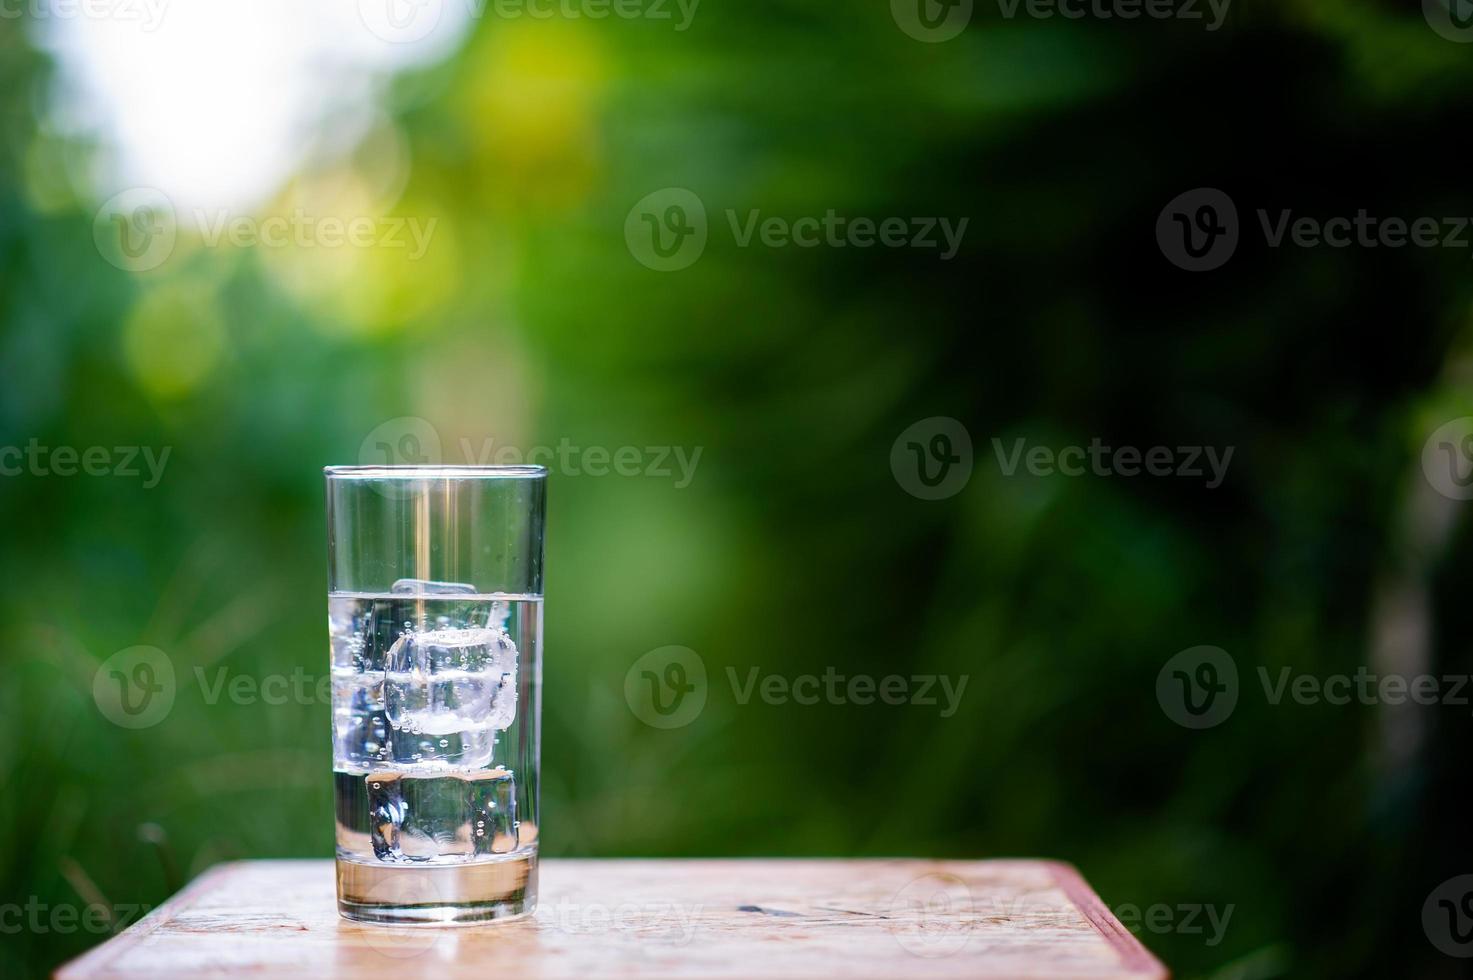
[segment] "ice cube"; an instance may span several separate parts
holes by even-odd
[[[369,798],[370,836],[376,858],[386,862],[462,861],[481,854],[506,853],[516,849],[518,841],[514,776],[501,767],[480,772],[439,774],[426,776],[404,772],[374,772],[364,776]]]
[[[508,853],[516,849],[519,841],[516,801],[516,787],[513,775],[503,767],[465,775],[467,809],[473,822],[471,838],[475,854]]]
[[[329,630],[331,663],[334,668],[357,670],[361,668],[366,637],[371,631],[372,607],[347,599],[329,598]]]
[[[474,585],[459,583],[405,578],[394,581],[390,590],[394,595],[474,595],[478,592]]]
[[[455,767],[478,767],[490,764],[496,732],[509,726],[515,720],[517,649],[505,630],[484,628],[443,628],[420,632],[404,632],[389,650],[384,677],[384,698],[390,727],[391,760],[401,764],[442,764]]]
[[[349,669],[334,668],[332,672],[334,737],[334,766],[347,769],[368,766],[382,761],[388,755],[390,730],[385,709],[382,674],[361,674]]]
[[[367,787],[371,839],[375,854],[380,860],[393,860],[403,856],[400,841],[406,810],[401,790],[402,774],[391,772],[373,772],[364,777]]]
[[[464,801],[463,781],[451,777],[417,778],[413,774],[394,772],[373,772],[364,777],[368,788],[371,839],[376,857],[382,861],[424,862],[440,858],[468,857],[472,853],[469,814]]]
[[[375,598],[371,603],[366,614],[361,621],[360,636],[348,642],[353,654],[353,664],[361,672],[382,672],[385,668],[388,653],[394,643],[405,631],[415,625],[411,618],[412,612],[405,603]]]

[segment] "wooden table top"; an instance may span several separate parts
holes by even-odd
[[[1044,861],[816,860],[546,860],[541,863],[540,903],[536,915],[498,924],[454,927],[386,927],[352,923],[337,915],[332,861],[252,861],[218,865],[126,931],[62,968],[57,976],[166,978],[239,974],[310,978],[432,975],[437,978],[606,977],[930,977],[1164,980],[1168,973],[1118,921],[1070,866]]]

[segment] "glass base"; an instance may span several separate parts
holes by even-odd
[[[537,894],[537,854],[534,848],[496,860],[455,865],[415,866],[358,863],[339,857],[336,863],[338,904],[340,915],[355,921],[402,925],[453,925],[485,923],[520,917],[535,910]]]

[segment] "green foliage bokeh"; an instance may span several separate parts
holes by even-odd
[[[1042,856],[1074,861],[1110,905],[1233,905],[1221,943],[1174,932],[1141,936],[1181,976],[1452,975],[1421,933],[1421,900],[1468,859],[1452,790],[1466,717],[1428,711],[1426,740],[1388,768],[1385,712],[1372,706],[1272,706],[1256,695],[1257,669],[1352,673],[1367,658],[1379,587],[1405,565],[1407,502],[1426,431],[1466,411],[1467,254],[1456,250],[1271,250],[1254,212],[1473,214],[1458,161],[1473,60],[1428,29],[1414,3],[1242,3],[1220,33],[1178,23],[1005,19],[980,2],[965,34],[938,45],[899,32],[885,4],[705,1],[685,33],[656,22],[480,21],[454,58],[395,79],[386,104],[413,162],[392,213],[438,218],[435,244],[419,263],[183,245],[162,271],[134,276],[102,261],[91,237],[96,201],[57,183],[56,162],[75,152],[39,116],[52,67],[12,19],[0,23],[0,445],[169,447],[163,479],[1,477],[0,901],[156,903],[213,862],[332,854],[327,705],[206,703],[195,671],[258,677],[326,669],[322,465],[358,462],[364,437],[389,419],[427,419],[456,463],[464,445],[700,447],[694,479],[552,473],[548,537],[541,841],[548,856]],[[970,217],[961,252],[737,247],[725,212]],[[1021,437],[1036,445],[1235,446],[1230,478],[1213,491],[1190,479],[1006,477],[993,448]],[[970,680],[954,716],[917,706],[737,703],[726,676],[943,672]],[[1223,187],[1238,201],[1246,240],[1228,268],[1193,277],[1164,262],[1152,229],[1165,202],[1193,186]],[[1225,725],[1195,733],[1172,724],[1154,700],[1156,673],[1176,651],[1218,645],[1237,658],[1245,696]],[[659,274],[633,261],[622,234],[627,212],[644,194],[673,185],[699,194],[710,216],[710,243],[690,269]],[[673,643],[698,651],[712,678],[706,710],[675,732],[643,726],[623,702],[624,673],[644,652]],[[888,461],[897,434],[930,415],[960,419],[975,441],[975,474],[959,496],[924,502],[897,486]],[[91,699],[97,664],[140,643],[166,651],[180,678],[168,718],[140,732],[112,726]],[[1460,522],[1449,521],[1430,560],[1437,671],[1462,669]],[[5,973],[44,973],[101,936],[0,934]],[[301,177],[338,187],[342,170]]]

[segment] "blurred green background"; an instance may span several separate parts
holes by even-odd
[[[233,57],[170,35],[195,5],[176,0],[143,48],[107,34],[93,89],[79,81],[78,26],[33,3],[0,23],[0,447],[144,447],[169,454],[160,478],[26,472],[1,477],[0,904],[158,903],[211,864],[236,858],[331,855],[328,706],[206,703],[194,669],[254,677],[326,670],[322,465],[361,462],[372,435],[424,419],[453,463],[466,445],[700,448],[693,479],[552,471],[549,492],[541,846],[548,855],[1048,856],[1075,862],[1109,905],[1233,908],[1219,939],[1173,927],[1139,935],[1181,977],[1461,976],[1423,933],[1422,905],[1435,885],[1472,869],[1460,806],[1469,708],[1269,704],[1256,673],[1466,672],[1467,509],[1430,491],[1418,461],[1434,427],[1470,412],[1469,249],[1266,248],[1255,213],[1473,215],[1462,159],[1473,51],[1432,31],[1415,1],[1234,2],[1227,23],[1012,17],[979,0],[963,33],[937,44],[909,37],[886,4],[703,0],[691,19],[474,16],[412,59],[303,53],[290,88],[271,22]],[[104,200],[135,184],[244,216],[310,213],[437,222],[427,250],[209,244],[181,218],[176,246],[155,269],[118,268],[94,237]],[[949,262],[927,249],[738,246],[725,214],[970,217],[962,248]],[[1004,475],[991,440],[1055,446],[1235,446],[1227,480]],[[939,673],[970,678],[955,715],[916,705],[738,703],[724,678],[756,668],[781,675]],[[1153,228],[1168,200],[1199,185],[1223,188],[1237,201],[1244,240],[1225,268],[1191,275],[1164,260]],[[1156,702],[1156,677],[1170,656],[1203,643],[1235,657],[1243,693],[1231,719],[1206,731],[1178,727]],[[624,699],[625,672],[646,652],[669,644],[696,650],[712,678],[705,711],[669,732],[642,725]],[[91,697],[98,664],[135,644],[165,650],[180,680],[169,716],[136,732],[111,724]],[[667,186],[694,191],[710,217],[706,249],[688,269],[655,272],[634,259],[623,230],[634,203]],[[905,428],[934,415],[957,418],[972,435],[976,466],[963,492],[918,500],[891,475],[891,447]],[[0,930],[0,974],[40,975],[106,937],[105,931]],[[236,150],[224,166],[210,151],[287,106],[298,116],[275,170]],[[108,120],[131,105],[155,114],[124,138]]]

